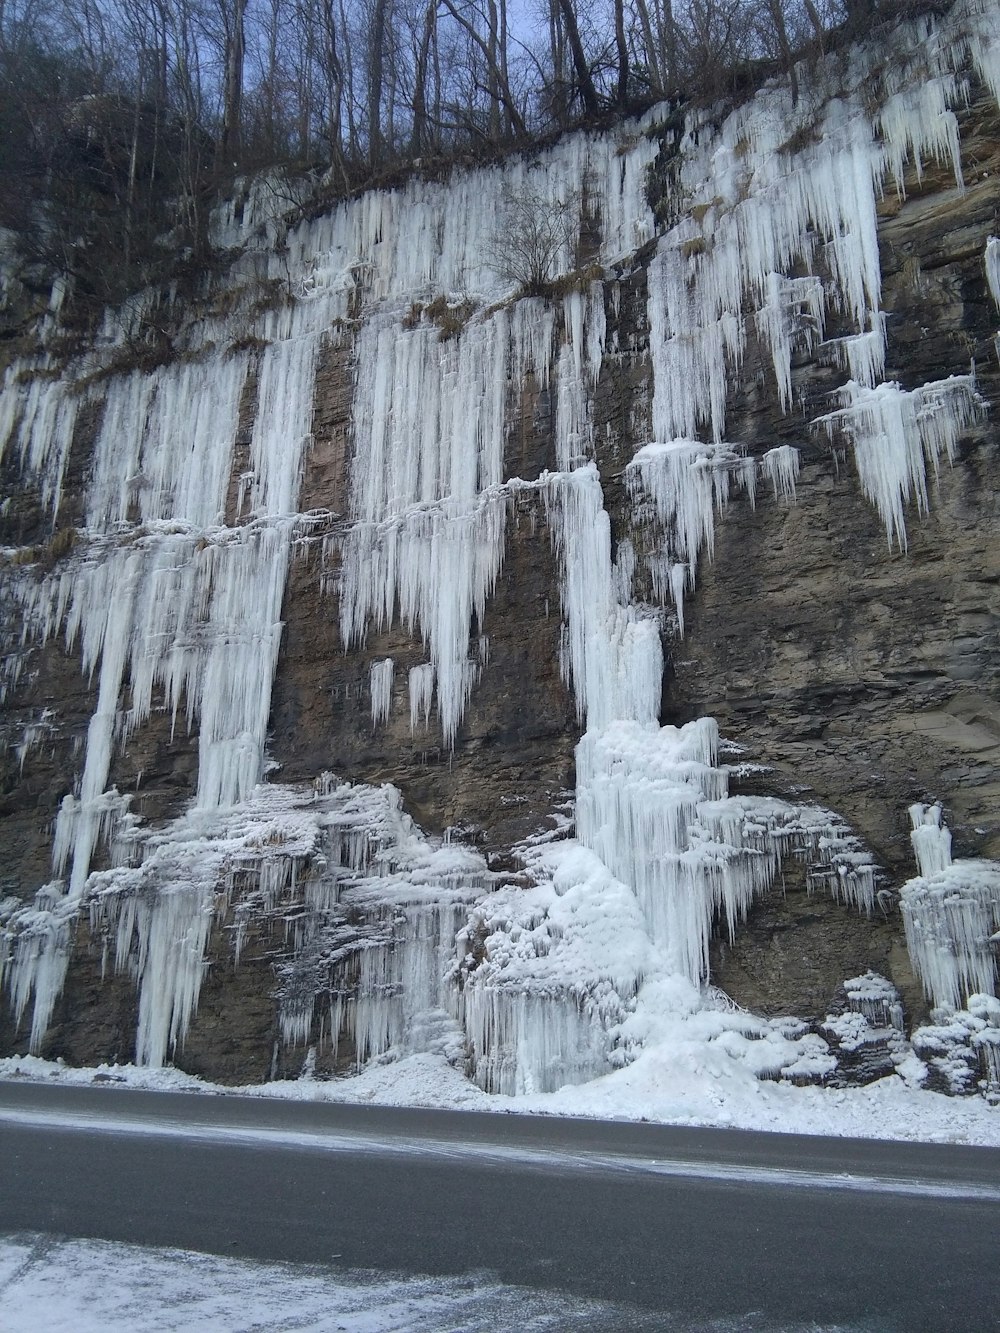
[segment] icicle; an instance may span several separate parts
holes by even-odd
[[[464,1025],[474,1057],[475,1080],[486,1092],[510,1096],[546,1093],[596,1077],[608,1069],[609,1041],[603,1026],[583,1010],[581,1004],[571,996],[549,995],[478,987],[465,993]]]
[[[164,1063],[169,1052],[183,1045],[191,1019],[196,1011],[203,976],[207,966],[204,959],[212,918],[212,895],[196,888],[163,887],[146,907],[149,914],[145,919],[140,915],[134,922],[141,939],[138,972],[140,999],[135,1063],[156,1067]],[[127,912],[123,919],[126,932],[133,923]],[[141,906],[142,898],[131,898],[130,905]]]
[[[995,304],[1000,308],[1000,240],[993,236],[989,236],[986,245],[984,260],[989,290]]]
[[[474,680],[467,656],[474,621],[480,626],[503,556],[506,502],[501,490],[510,335],[506,312],[500,311],[442,344],[435,329],[405,330],[395,324],[373,323],[361,334],[355,412],[356,457],[351,480],[351,524],[343,549],[341,632],[347,646],[361,640],[370,619],[380,630],[391,623],[397,610],[410,632],[419,628],[435,669],[439,715],[446,745],[452,744]]]
[[[567,471],[586,463],[592,454],[593,432],[590,408],[590,396],[599,377],[603,356],[606,327],[603,286],[594,282],[587,293],[575,291],[566,294],[563,303],[563,320],[567,340],[561,345],[556,368],[555,456],[557,469]]]
[[[796,480],[799,474],[800,458],[799,452],[795,447],[785,445],[768,451],[761,458],[761,466],[764,474],[772,483],[775,500],[780,499],[794,501],[796,494]]]
[[[927,877],[944,871],[952,864],[950,831],[942,821],[942,809],[939,804],[927,805],[918,803],[910,806],[909,813],[912,828],[911,840],[920,876]]]
[[[793,348],[800,347],[807,352],[811,351],[822,332],[824,318],[823,289],[818,277],[788,278],[778,273],[771,273],[766,276],[763,290],[764,304],[756,311],[755,322],[770,348],[781,410],[786,413],[792,401],[791,360]]]
[[[662,652],[656,620],[617,600],[616,577],[611,558],[610,525],[597,468],[591,464],[570,473],[554,473],[543,481],[542,493],[561,567],[563,612],[566,629],[566,651],[563,662],[563,677],[575,690],[578,714],[591,729],[617,718],[634,718],[646,724],[654,722],[659,712],[662,672]]]
[[[213,575],[213,591],[208,616],[208,646],[201,669],[198,793],[197,805],[209,809],[245,800],[262,776],[272,681],[277,664],[283,626],[280,617],[293,524],[291,520],[264,528],[237,530],[238,540],[227,545],[207,548]]]
[[[685,591],[695,588],[698,559],[703,550],[710,560],[714,552],[716,509],[724,509],[728,501],[731,475],[745,464],[736,446],[725,444],[707,445],[679,438],[668,443],[646,445],[635,454],[626,471],[626,485],[635,501],[647,494],[652,499],[659,522],[663,527],[663,554],[653,569],[655,594],[663,601],[668,595],[677,607],[679,632],[683,635],[683,605]]]
[[[253,515],[284,516],[297,514],[299,490],[307,447],[311,441],[316,362],[320,337],[308,334],[272,344],[265,352],[259,371],[258,404],[250,450],[254,479],[250,508]]]
[[[934,1005],[955,1009],[961,1007],[963,997],[973,992],[993,993],[997,974],[996,957],[991,937],[1000,927],[1000,865],[992,861],[960,860],[935,873],[910,880],[902,886],[900,902],[909,953],[926,992]]]
[[[51,376],[52,367],[18,360],[8,368],[0,395],[0,461],[11,439],[16,437],[20,469],[23,477],[37,485],[42,504],[54,521],[58,514],[65,471],[74,434],[79,407],[85,395],[77,386]],[[20,382],[21,378],[32,376],[25,385]]]
[[[88,497],[87,526],[91,531],[107,531],[134,518],[142,524],[163,519],[180,520],[202,529],[223,521],[240,400],[248,369],[247,355],[215,355],[204,360],[165,367],[150,374],[137,372],[112,379],[107,388],[101,429],[95,446]]]
[[[0,952],[0,984],[6,978],[15,1025],[19,1025],[28,1004],[33,1000],[29,1047],[32,1053],[38,1053],[47,1030],[55,1004],[62,990],[71,952],[76,910],[75,904],[67,901],[60,884],[52,883],[39,890],[32,905],[16,912],[6,923],[6,929],[13,937],[10,960],[5,963]]]
[[[952,463],[958,438],[981,415],[982,405],[971,374],[928,383],[907,393],[895,382],[884,383],[871,390],[850,381],[840,392],[842,407],[819,419],[831,435],[839,428],[850,438],[863,491],[876,507],[886,527],[887,541],[905,551],[907,544],[904,508],[914,498],[920,513],[928,508],[927,469],[929,463],[936,477],[942,454]]]
[[[861,1015],[872,1028],[879,1029],[892,1028],[901,1033],[903,1029],[903,1009],[899,994],[895,986],[882,975],[869,970],[862,975],[844,981],[844,988],[851,1012]]]
[[[984,257],[984,262],[989,289],[995,305],[1000,307],[1000,241],[996,237],[990,236],[987,241]],[[994,345],[997,352],[998,359],[1000,359],[1000,332],[994,338]],[[2,428],[0,428],[0,439],[2,439]]]
[[[410,731],[414,733],[421,718],[425,730],[429,724],[429,717],[433,699],[434,677],[434,667],[432,663],[426,663],[411,668],[408,675],[408,686],[410,713]]]
[[[261,778],[271,687],[281,636],[280,614],[303,455],[311,422],[316,336],[290,341],[262,363],[262,389],[250,452],[256,524],[232,530],[217,527],[224,517],[240,404],[249,365],[248,355],[214,352],[143,375],[116,376],[108,382],[86,505],[90,543],[57,574],[41,583],[16,589],[24,604],[26,632],[44,641],[63,627],[68,647],[79,641],[85,672],[99,671],[97,706],[89,725],[79,795],[65,798],[57,818],[52,860],[57,874],[70,874],[61,913],[71,914],[87,895],[93,853],[101,841],[113,842],[126,817],[127,799],[106,788],[115,746],[149,716],[159,683],[175,716],[186,695],[187,722],[199,721],[198,806],[209,810],[245,799]],[[200,964],[197,904],[187,927],[192,959],[182,967],[169,933],[181,925],[183,894],[160,907],[155,898],[138,921],[154,979],[143,985],[141,1059],[162,1060],[167,1046],[181,1039],[198,992],[194,977]],[[35,1029],[43,1030],[66,963],[63,933],[49,931],[26,963],[19,994],[35,993]],[[148,524],[124,542],[100,535],[126,530],[135,519]]]
[[[394,665],[392,657],[371,663],[370,678],[371,711],[373,726],[379,726],[389,718],[391,706]]]
[[[887,101],[878,114],[877,122],[885,144],[885,159],[899,196],[904,197],[903,179],[905,162],[912,161],[918,183],[922,180],[924,159],[931,156],[937,161],[951,166],[957,187],[964,185],[957,119],[950,107],[960,100],[955,76],[951,74],[922,80],[916,86],[894,94]]]
[[[833,100],[822,111],[817,137],[791,158],[779,151],[781,127],[794,124],[801,113],[772,106],[767,92],[729,116],[717,138],[707,134],[697,147],[690,131],[682,158],[681,183],[695,207],[663,237],[649,272],[650,347],[654,381],[653,433],[656,440],[694,439],[704,427],[716,443],[723,439],[728,375],[743,363],[747,311],[751,310],[771,354],[781,404],[790,403],[790,356],[793,345],[821,337],[825,311],[817,279],[787,276],[794,263],[811,269],[821,253],[832,274],[832,303],[846,312],[860,331],[878,327],[879,271],[875,188],[883,166],[868,120]]]
[[[846,369],[851,380],[867,388],[874,388],[881,380],[885,367],[885,314],[875,314],[874,327],[867,332],[847,337],[829,340],[820,345],[820,352],[832,355],[838,365]]]

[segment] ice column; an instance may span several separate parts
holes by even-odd
[[[912,831],[910,836],[919,873],[924,878],[944,871],[952,864],[951,847],[952,840],[950,831],[942,819],[942,809],[939,804],[927,805],[916,803],[909,808]]]
[[[951,860],[951,835],[942,821],[940,805],[910,807],[913,847],[921,875],[902,885],[900,902],[909,953],[926,992],[934,1005],[959,1010],[967,996],[977,993],[993,994],[997,976],[996,943],[1000,928],[1000,863],[983,860]]]
[[[1000,239],[990,236],[987,241],[984,257],[984,262],[989,289],[995,305],[1000,307]],[[994,346],[1000,359],[1000,332],[994,336]]]
[[[606,329],[603,284],[595,281],[586,293],[575,291],[568,293],[563,300],[564,340],[560,348],[555,371],[556,390],[555,439],[556,464],[559,471],[568,471],[587,462],[591,457],[593,427],[590,410],[592,393],[599,377],[603,358]]]
[[[373,726],[378,726],[387,720],[390,714],[394,669],[393,658],[387,658],[370,664],[370,684],[371,710]]]
[[[619,599],[611,553],[610,517],[604,507],[602,487],[596,465],[589,464],[572,472],[552,474],[545,480],[542,493],[560,564],[564,621],[562,667],[564,680],[574,688],[578,714],[592,730],[619,718],[631,718],[648,725],[657,723],[662,675],[662,655],[657,620]]]

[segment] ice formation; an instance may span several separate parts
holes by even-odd
[[[231,261],[214,304],[180,322],[176,360],[149,374],[117,369],[165,294],[143,293],[107,317],[92,350],[57,378],[46,352],[8,367],[0,394],[0,460],[11,453],[55,525],[82,405],[100,412],[81,533],[51,572],[11,564],[3,593],[24,620],[0,681],[13,690],[35,645],[62,636],[96,690],[80,773],[56,817],[52,878],[31,903],[0,906],[0,965],[18,1022],[32,1004],[31,1046],[39,1046],[60,991],[80,912],[139,989],[137,1059],[160,1064],[184,1042],[220,922],[229,922],[237,961],[256,922],[284,937],[277,996],[281,1037],[290,1047],[348,1049],[359,1064],[405,1046],[468,1051],[475,1078],[490,1091],[544,1090],[601,1072],[652,1040],[694,1042],[762,1077],[821,1078],[832,1066],[823,1041],[794,1025],[740,1015],[707,985],[708,942],[719,921],[731,933],[791,854],[808,862],[809,883],[866,912],[874,905],[874,865],[830,811],[731,794],[713,720],[660,727],[664,608],[673,605],[680,634],[699,562],[712,556],[716,522],[735,493],[794,501],[801,454],[789,443],[754,454],[727,433],[727,402],[748,355],[760,351],[783,411],[797,408],[793,358],[810,350],[847,376],[836,403],[811,424],[851,443],[862,489],[878,510],[890,542],[906,547],[906,506],[928,507],[932,478],[981,409],[972,373],[906,389],[887,381],[876,211],[880,193],[933,159],[962,184],[958,108],[974,74],[1000,99],[1000,35],[995,4],[961,0],[944,19],[902,23],[891,63],[872,45],[830,65],[836,97],[820,63],[798,98],[775,82],[717,123],[699,112],[676,138],[662,109],[620,132],[570,136],[534,157],[367,193],[290,227],[282,213],[306,188],[261,173],[215,211],[211,235]],[[456,743],[468,700],[488,662],[487,606],[504,558],[510,496],[529,489],[539,497],[560,569],[563,680],[572,688],[584,734],[577,749],[576,833],[520,848],[527,879],[491,876],[477,853],[423,839],[401,811],[398,793],[319,778],[311,791],[265,783],[267,727],[292,543],[319,521],[338,569],[340,634],[349,648],[396,623],[422,642],[424,661],[407,671],[410,730],[438,727],[446,748]],[[929,992],[940,1005],[993,989],[998,871],[988,863],[952,862],[939,812],[920,807],[913,824],[920,874],[902,894],[910,947]],[[653,241],[647,299],[652,394],[645,446],[623,464],[634,530],[613,536],[601,472],[597,385],[618,344],[607,333],[637,251]],[[160,830],[142,829],[111,782],[124,743],[160,707],[199,736],[197,794],[189,812]],[[318,367],[331,348],[354,370],[346,513],[301,514]],[[567,241],[552,270],[559,296],[524,298],[490,265],[497,219],[518,194],[567,218]],[[546,396],[553,437],[552,470],[529,481],[510,475],[509,436],[531,395]],[[383,725],[394,706],[394,659],[369,661],[371,723]],[[656,159],[672,220],[658,226],[646,189]],[[860,1018],[883,1017],[873,983],[856,987]],[[989,290],[1000,293],[997,240],[984,251]],[[57,327],[61,292],[54,291],[45,329]],[[634,601],[637,586],[651,587],[656,606]]]
[[[912,1037],[914,1051],[925,1066],[929,1085],[936,1084],[951,1093],[960,1095],[974,1092],[978,1086],[995,1106],[1000,1100],[1000,1001],[992,994],[973,993],[969,995],[965,1007],[959,1009],[941,1008],[933,1010],[931,1022],[915,1030]]]
[[[920,875],[908,881],[901,890],[901,905],[909,953],[929,999],[937,1008],[959,1009],[971,993],[993,994],[997,976],[996,942],[1000,929],[1000,864],[991,861],[966,859],[952,860],[950,832],[942,821],[941,806],[911,806],[912,841]]]
[[[850,381],[841,392],[842,407],[820,419],[830,431],[842,430],[852,442],[856,464],[864,493],[874,503],[884,523],[889,542],[906,549],[905,507],[914,500],[920,513],[928,509],[928,465],[936,478],[942,455],[952,463],[958,439],[983,409],[971,374],[929,383],[907,393],[895,382],[885,382],[872,389]]]
[[[633,457],[626,472],[626,483],[634,502],[649,498],[659,524],[661,547],[651,564],[654,591],[661,602],[672,601],[675,606],[680,636],[684,634],[684,597],[695,587],[699,557],[713,557],[716,514],[725,510],[734,486],[744,491],[753,505],[755,501],[758,473],[770,482],[776,499],[793,500],[799,468],[799,450],[789,445],[767,451],[759,461],[745,455],[740,446],[722,443],[702,444],[692,440],[682,439],[644,445]]]
[[[943,872],[952,864],[951,846],[952,840],[950,831],[944,822],[941,804],[927,805],[915,803],[909,810],[912,831],[910,836],[919,874],[926,877]]]
[[[410,674],[411,722],[427,726],[434,692],[444,738],[450,744],[484,660],[483,608],[502,561],[507,498],[502,488],[506,420],[526,374],[547,385],[553,356],[554,311],[541,301],[519,301],[479,317],[475,306],[505,295],[504,279],[487,262],[503,198],[522,190],[565,213],[579,233],[585,197],[599,213],[602,263],[630,254],[653,234],[652,216],[644,194],[644,171],[659,150],[654,137],[571,136],[539,161],[461,174],[444,186],[414,179],[400,190],[368,193],[286,234],[287,189],[266,175],[248,183],[241,202],[223,206],[212,221],[215,244],[234,251],[224,306],[233,312],[188,320],[177,335],[182,357],[150,374],[114,372],[115,356],[142,336],[142,322],[158,298],[146,293],[106,319],[93,351],[57,379],[42,358],[9,366],[0,397],[0,455],[13,444],[22,470],[55,518],[79,405],[92,398],[101,412],[86,498],[85,532],[70,557],[49,577],[15,573],[7,590],[24,620],[23,642],[4,664],[4,685],[14,687],[31,646],[61,634],[98,685],[81,776],[57,815],[53,879],[31,908],[6,913],[2,962],[18,1019],[34,999],[33,1047],[41,1040],[61,985],[79,907],[97,894],[116,904],[140,989],[139,1058],[158,1061],[182,1039],[197,992],[211,874],[198,889],[160,870],[152,849],[115,864],[130,821],[127,798],[108,785],[117,751],[154,708],[165,707],[199,736],[198,792],[191,817],[222,820],[252,800],[265,768],[264,747],[291,542],[310,518],[298,513],[319,353],[362,311],[350,351],[358,371],[354,408],[355,466],[342,556],[341,623],[348,644],[397,614],[426,641],[431,661]],[[567,293],[563,319],[569,338],[558,376],[582,437],[603,338],[603,291],[597,283],[588,295]],[[384,721],[391,701],[392,663],[387,659],[371,668],[372,721]],[[244,412],[254,419],[248,448],[237,440]],[[572,268],[576,256],[568,245],[551,276]],[[261,303],[261,281],[287,299]],[[435,311],[456,310],[449,336]],[[384,1038],[362,1037],[366,1053],[381,1051]],[[91,871],[102,846],[113,868]],[[239,349],[255,338],[264,346],[258,354]]]
[[[37,487],[42,504],[54,521],[58,516],[64,475],[82,396],[51,373],[54,369],[47,357],[28,364],[17,362],[7,368],[0,394],[0,459],[12,440],[16,445],[21,474]],[[28,379],[20,386],[19,379]]]
[[[1000,239],[990,236],[987,240],[984,256],[984,264],[989,290],[995,306],[1000,307]],[[1000,331],[994,337],[994,345],[1000,359]]]
[[[990,235],[987,241],[984,258],[985,268],[989,290],[995,304],[1000,308],[1000,239]]]
[[[718,446],[724,437],[728,391],[754,337],[769,354],[781,405],[792,403],[791,355],[798,346],[826,351],[850,373],[841,410],[820,420],[844,430],[853,446],[864,493],[878,506],[890,540],[905,546],[904,506],[911,498],[926,506],[928,463],[935,472],[942,452],[951,458],[956,437],[970,423],[977,405],[972,380],[957,379],[904,392],[896,385],[880,383],[886,354],[875,207],[888,179],[903,193],[905,168],[911,164],[919,180],[926,160],[949,166],[960,188],[962,175],[956,108],[968,98],[969,68],[995,93],[1000,86],[1000,46],[995,5],[974,1],[953,6],[946,23],[918,20],[896,32],[893,62],[879,70],[872,47],[856,47],[838,96],[830,96],[822,77],[809,78],[794,103],[787,86],[771,85],[726,118],[719,130],[701,121],[688,124],[676,174],[687,205],[679,221],[661,237],[649,274],[650,343],[653,371],[653,436],[659,442],[706,439]],[[851,329],[823,344],[824,332],[833,318]],[[986,250],[987,273],[994,280],[993,250]]]
[[[393,658],[387,658],[373,663],[370,669],[371,710],[373,725],[377,726],[387,720],[390,712],[394,669]]]

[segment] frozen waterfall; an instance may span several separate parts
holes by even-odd
[[[901,74],[887,73],[875,45],[854,51],[803,85],[798,99],[775,81],[730,113],[693,111],[679,133],[667,107],[609,133],[572,135],[530,157],[363,193],[289,227],[266,172],[214,213],[212,232],[229,265],[202,309],[177,317],[176,358],[149,373],[121,368],[162,294],[146,293],[108,317],[89,352],[63,368],[45,350],[8,366],[0,393],[0,450],[57,525],[74,448],[91,450],[79,533],[50,563],[13,558],[4,565],[4,595],[23,620],[4,662],[0,685],[13,696],[36,647],[58,640],[78,657],[94,698],[78,769],[54,819],[52,876],[29,903],[5,899],[0,917],[0,971],[18,1024],[31,1008],[31,1049],[43,1044],[82,918],[139,988],[136,1059],[156,1066],[182,1048],[222,926],[237,965],[254,922],[276,943],[276,1029],[287,1048],[327,1049],[333,1069],[416,1048],[447,1053],[492,1092],[547,1091],[627,1062],[644,1041],[689,1025],[761,1076],[820,1077],[831,1060],[820,1038],[734,1013],[707,984],[712,931],[734,932],[792,855],[809,863],[809,883],[868,913],[876,900],[873,861],[829,810],[734,794],[713,719],[662,727],[663,640],[673,640],[729,504],[794,504],[804,453],[791,442],[754,450],[730,433],[732,390],[759,364],[783,413],[802,417],[802,435],[845,442],[890,543],[905,551],[909,511],[931,505],[934,478],[982,411],[973,372],[906,388],[887,379],[878,228],[879,198],[933,161],[963,188],[959,116],[973,74],[1000,98],[1000,33],[995,5],[962,0],[946,16],[900,25]],[[576,753],[575,822],[517,848],[524,875],[492,873],[477,852],[423,836],[402,811],[399,792],[317,774],[313,787],[266,782],[269,717],[293,544],[319,526],[337,575],[339,630],[346,651],[395,625],[420,644],[418,665],[380,655],[360,681],[364,726],[390,725],[405,679],[411,732],[437,730],[446,752],[461,746],[463,717],[484,671],[490,599],[504,566],[511,496],[530,492],[559,567],[562,680],[573,693],[582,734]],[[934,1003],[954,1005],[995,985],[996,866],[953,860],[939,806],[913,814],[919,874],[902,892],[910,951]],[[155,828],[143,827],[111,780],[130,740],[157,710],[198,735],[198,777],[189,810]],[[490,263],[498,219],[509,197],[531,197],[570,221],[546,297],[520,295]],[[301,513],[310,465],[319,372],[333,357],[350,388],[345,512]],[[600,393],[625,351],[611,334],[625,281],[643,266],[649,381],[627,406],[644,442],[634,453]],[[552,427],[547,472],[527,479],[513,475],[510,441],[534,398]],[[835,368],[837,396],[806,421],[793,367],[804,352]],[[998,241],[988,241],[983,288],[1000,293]],[[628,497],[621,531],[614,532],[605,493],[614,484]],[[658,214],[649,195],[670,193]]]

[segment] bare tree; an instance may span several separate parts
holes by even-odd
[[[496,229],[491,239],[491,267],[502,280],[509,282],[526,295],[543,295],[557,272],[560,259],[571,245],[573,237],[572,216],[568,206],[540,195],[532,190],[507,191],[503,201]]]

